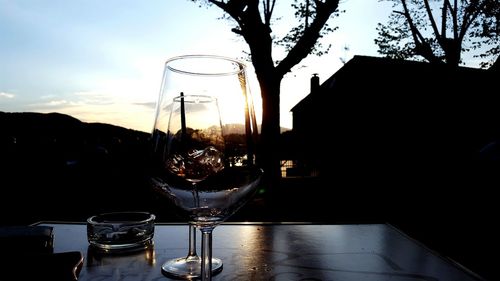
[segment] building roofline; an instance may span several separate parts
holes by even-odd
[[[415,65],[413,66],[435,67],[448,68],[450,67],[444,64],[436,65],[431,64],[427,62],[405,60],[399,59],[394,59],[382,57],[377,57],[360,55],[356,55],[346,63],[331,76],[322,83],[319,87],[319,89],[325,88],[327,84],[330,85],[335,78],[347,71],[349,71],[353,68],[359,65],[391,65],[408,66]],[[312,98],[315,94],[322,91],[318,91],[316,93],[311,92],[301,100],[294,106],[289,110],[292,112],[295,110],[308,100]],[[487,70],[475,68],[459,66],[461,67],[456,68],[463,71],[484,72],[488,72]]]

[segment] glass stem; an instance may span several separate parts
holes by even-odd
[[[197,258],[196,245],[196,232],[195,228],[193,224],[189,223],[189,247],[187,259],[192,258]]]
[[[201,228],[202,236],[202,244],[201,246],[202,256],[201,273],[202,281],[211,281],[212,273],[212,232],[213,228],[211,227],[203,227]]]

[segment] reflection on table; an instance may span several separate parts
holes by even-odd
[[[432,281],[483,280],[473,273],[449,260],[441,257],[405,235],[390,225],[382,224],[339,225],[295,224],[223,224],[215,229],[213,245],[214,256],[223,259],[224,269],[213,280],[353,280],[361,281],[370,280],[412,281],[423,280]],[[161,264],[168,259],[186,255],[188,225],[172,224],[159,224],[155,226],[154,246],[148,249],[124,254],[100,254],[88,247],[85,224],[53,223],[42,223],[54,227],[54,252],[81,251],[86,258],[78,280],[170,280],[161,273]]]

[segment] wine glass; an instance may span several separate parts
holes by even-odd
[[[212,273],[212,230],[234,213],[249,200],[256,190],[262,176],[262,171],[256,164],[256,152],[257,126],[244,66],[239,61],[224,57],[200,55],[190,55],[173,58],[167,61],[159,100],[153,132],[155,163],[154,185],[156,189],[172,201],[191,223],[202,231],[202,255],[201,274],[202,280],[210,280]]]
[[[162,265],[162,271],[165,275],[176,278],[191,279],[197,278],[201,276],[201,260],[196,251],[196,233],[194,224],[189,222],[188,254],[184,257],[175,258],[167,261]],[[174,61],[173,59],[166,62],[160,92],[159,98],[157,102],[157,106],[154,130],[156,130],[156,122],[166,119],[164,115],[165,111],[161,111],[160,107],[167,103],[179,94],[179,92],[168,90],[168,89],[173,87],[172,80],[176,80],[175,82],[187,83],[184,80],[178,81],[176,69],[171,67],[171,63],[169,61]],[[223,265],[222,261],[218,258],[212,258],[212,273],[216,274],[222,271]],[[163,137],[159,135],[160,131],[153,131],[153,136],[160,141],[164,141]],[[162,190],[157,188],[159,186],[153,176],[152,182],[156,190],[162,192]],[[164,144],[156,143],[155,148],[161,149]],[[161,159],[162,155],[156,154],[156,160]]]
[[[187,256],[171,259],[165,262],[162,266],[162,271],[165,275],[170,276],[176,278],[188,279],[192,279],[201,277],[201,259],[198,255],[196,251],[196,237],[195,226],[191,223],[189,223],[189,235],[188,252]],[[223,267],[222,259],[212,257],[212,275],[216,274],[222,271]]]
[[[165,275],[177,278],[192,279],[197,278],[201,276],[201,258],[197,255],[196,248],[196,233],[194,224],[190,222],[189,225],[189,235],[188,252],[187,256],[171,259],[165,262],[162,266],[162,271]],[[185,122],[185,116],[181,116],[184,123],[180,122],[181,112],[185,113],[185,102],[182,92],[181,96],[174,98],[175,103],[172,105],[176,105],[174,117],[177,117],[177,122],[172,121],[172,130],[176,123],[177,127],[181,124],[181,128],[180,132],[185,135],[187,130]],[[216,274],[222,271],[223,265],[222,261],[217,258],[212,258],[212,273]],[[153,182],[156,189],[161,192],[165,192],[161,187],[161,183],[157,182],[157,178],[153,178]],[[188,97],[187,103],[188,111],[192,109],[194,104],[195,105],[199,103],[192,104],[192,97]],[[202,104],[206,102],[205,100],[201,100]],[[199,101],[200,97],[195,97]]]

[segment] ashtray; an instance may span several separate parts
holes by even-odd
[[[105,213],[93,216],[87,219],[87,236],[89,244],[98,250],[105,252],[112,252],[136,249],[143,249],[152,245],[152,240],[154,233],[154,229],[155,215],[147,212],[114,212],[112,213]]]

